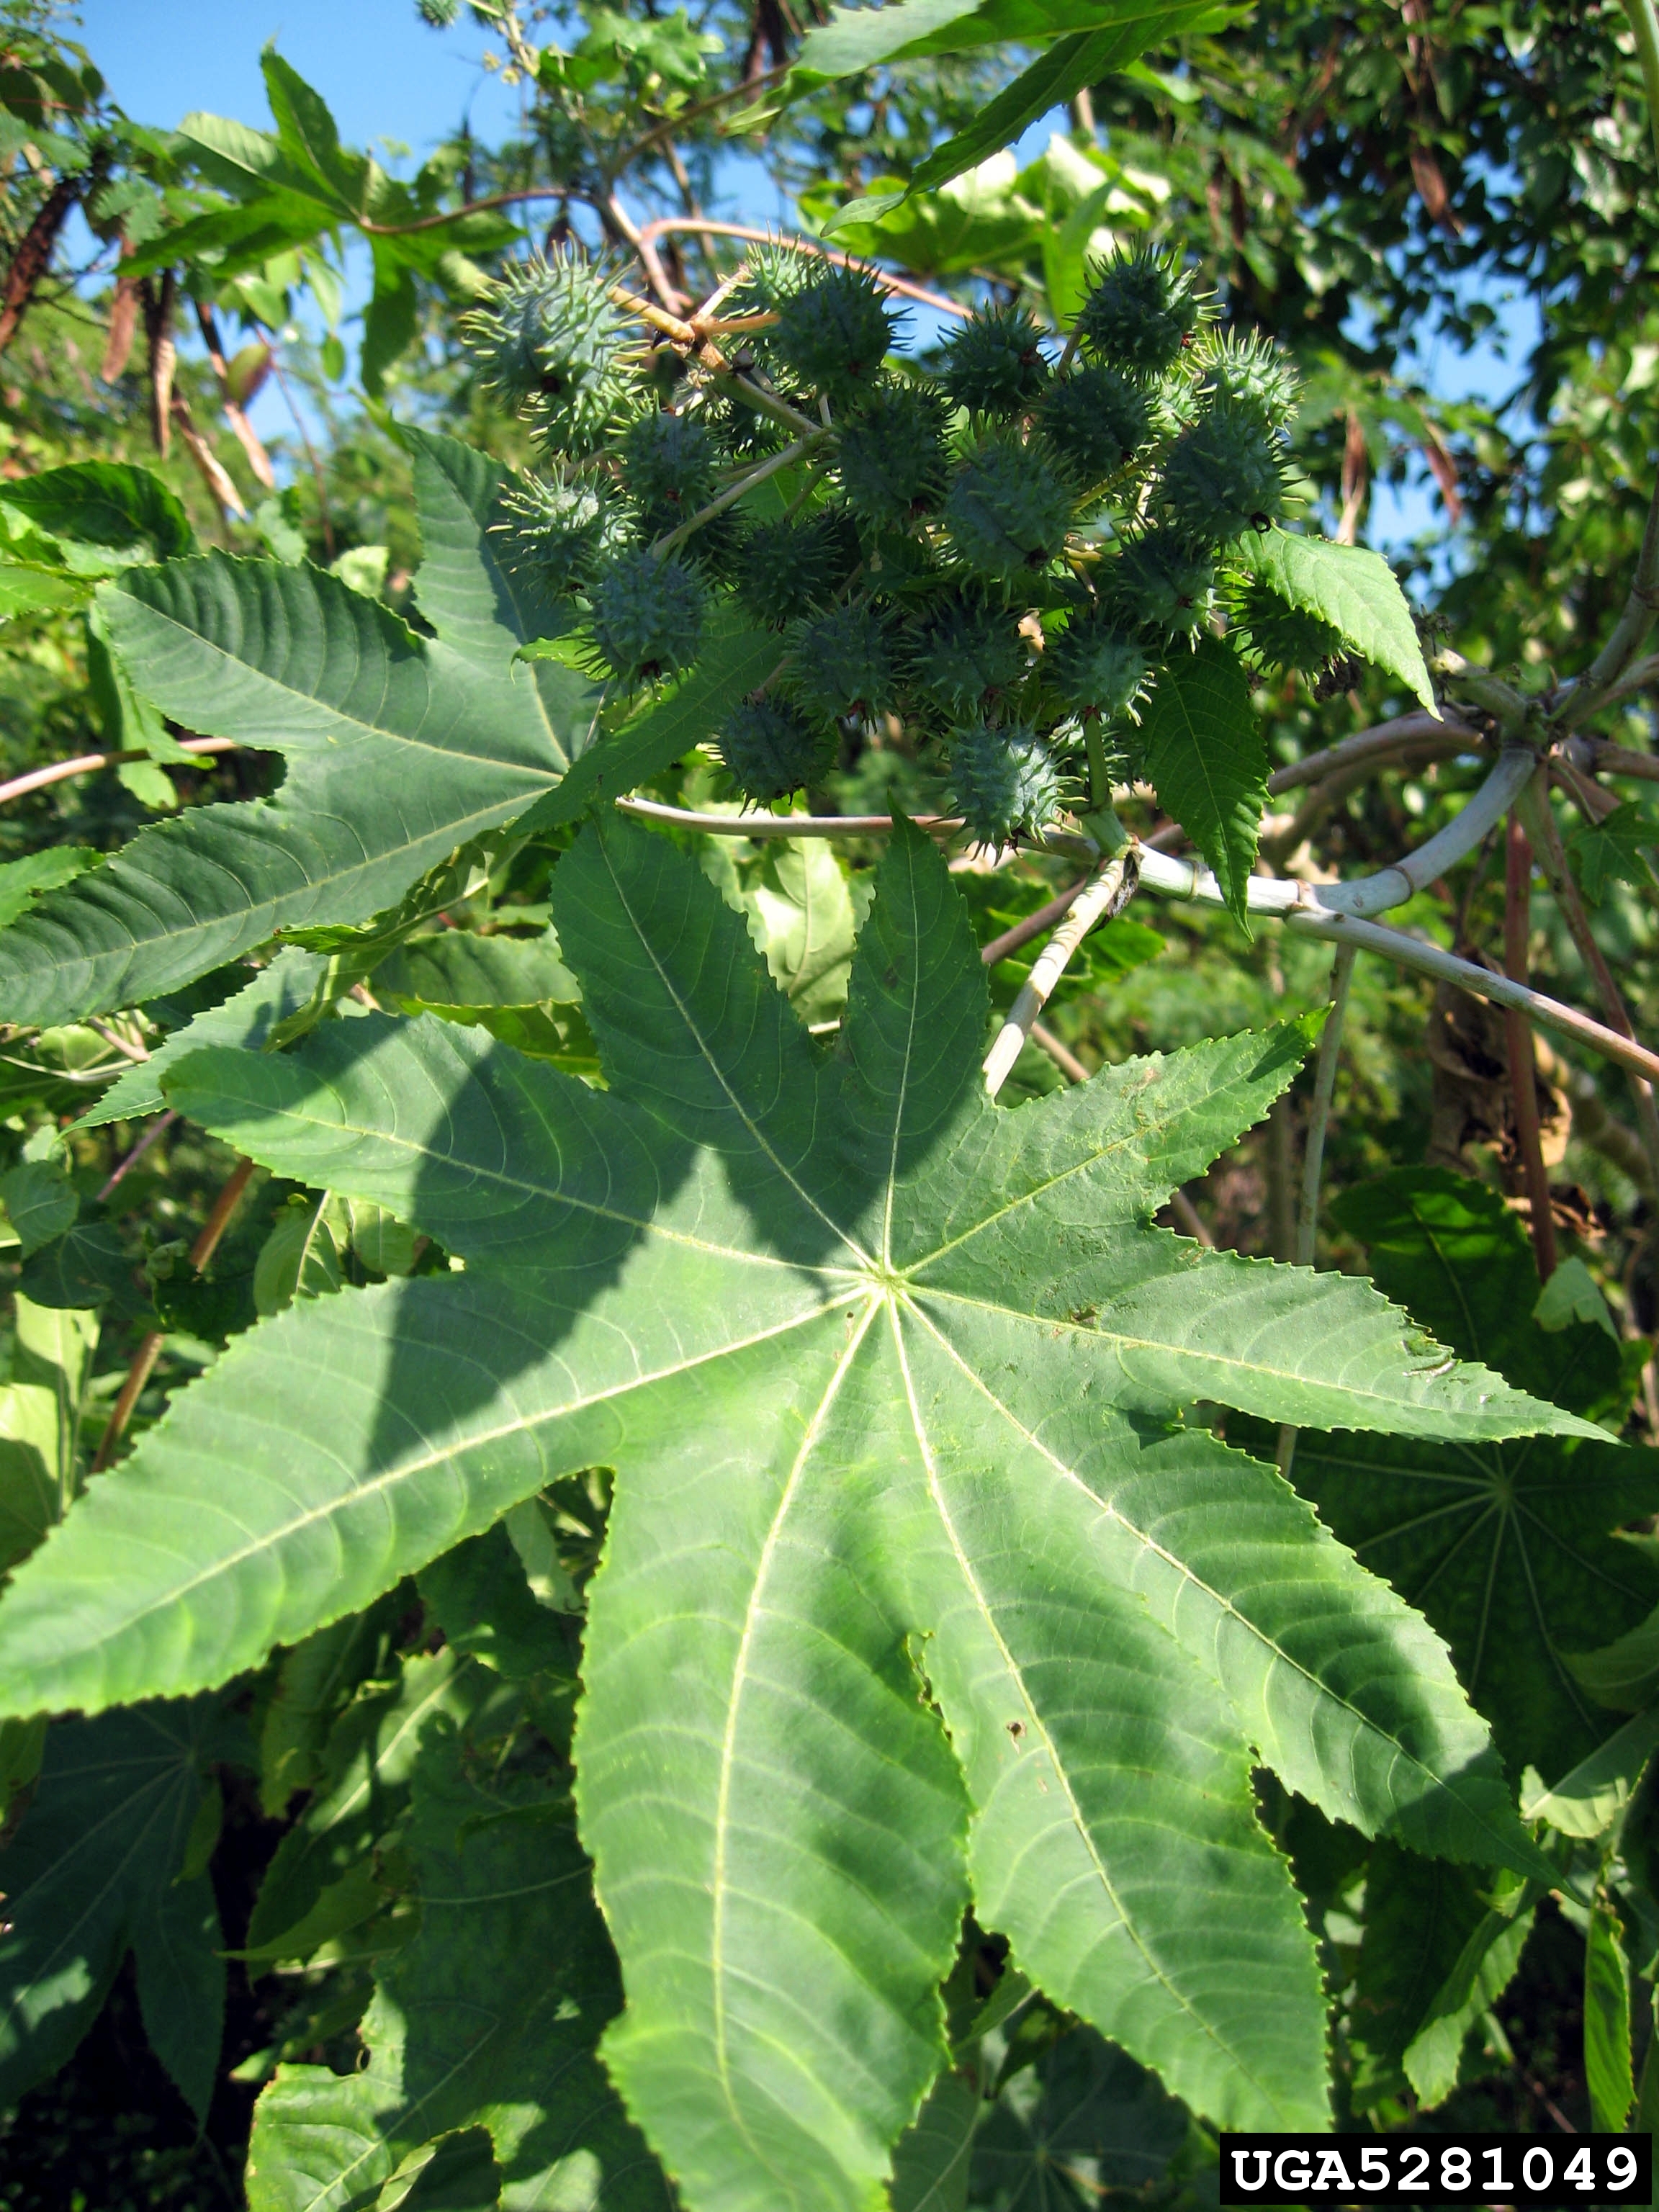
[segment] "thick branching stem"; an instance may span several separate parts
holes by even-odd
[[[1609,1027],[1633,1044],[1635,1030],[1618,984],[1597,940],[1565,851],[1547,793],[1540,786],[1526,792],[1516,808],[1562,917],[1591,976]],[[1640,1070],[1628,1062],[1638,1127],[1656,1180],[1659,1182],[1659,1103],[1656,1099],[1652,1070]]]
[[[1533,1243],[1540,1279],[1547,1283],[1558,1263],[1549,1182],[1543,1158],[1536,1097],[1534,1059],[1530,1024],[1522,1010],[1512,1006],[1504,1009],[1506,1047],[1517,1141],[1528,1189]],[[1518,812],[1511,814],[1507,829],[1504,945],[1505,972],[1512,981],[1524,986],[1528,981],[1529,960],[1531,850]]]
[[[1386,763],[1407,750],[1427,750],[1450,756],[1476,749],[1483,742],[1475,729],[1449,716],[1437,720],[1423,712],[1398,717],[1361,732],[1328,748],[1310,755],[1273,773],[1267,786],[1271,795],[1322,781],[1363,763]]]
[[[121,1387],[89,1471],[100,1474],[109,1467],[164,1343],[163,1332],[151,1331],[143,1338]],[[190,1250],[190,1263],[199,1275],[205,1270],[255,1168],[253,1161],[242,1158],[219,1193],[207,1220]]]
[[[1054,933],[1038,957],[984,1063],[986,1089],[995,1098],[1066,965],[1091,927],[1121,911],[1134,891],[1136,878],[1133,857],[1122,853],[1104,861],[1072,904]]]

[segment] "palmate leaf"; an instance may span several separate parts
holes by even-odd
[[[594,702],[584,681],[556,664],[514,664],[520,645],[556,627],[557,611],[499,564],[489,528],[502,477],[495,465],[451,440],[410,431],[425,555],[416,592],[438,638],[419,638],[386,609],[313,568],[211,555],[131,572],[100,599],[112,641],[136,687],[185,726],[286,755],[288,778],[273,800],[199,807],[143,834],[106,866],[46,897],[0,936],[0,1007],[6,1019],[43,1025],[153,997],[231,959],[283,929],[366,921],[454,850],[552,793],[592,729]]]
[[[341,1296],[241,1339],[26,1566],[0,1607],[0,1711],[91,1705],[225,1677],[386,1589],[568,1471],[617,1470],[605,1559],[592,1588],[577,1757],[582,1823],[630,1998],[606,2053],[637,2117],[695,2208],[864,2207],[943,2055],[939,1990],[969,1898],[1033,1979],[1222,2120],[1316,2125],[1324,2111],[1322,2002],[1313,1951],[1286,1869],[1255,1818],[1250,1767],[1263,1761],[1331,1813],[1476,1863],[1538,1865],[1443,1656],[1420,1622],[1334,1543],[1273,1470],[1170,1423],[1178,1404],[1212,1398],[1282,1419],[1472,1436],[1585,1425],[1443,1359],[1365,1284],[1204,1251],[1150,1226],[1156,1206],[1264,1111],[1300,1060],[1297,1026],[1127,1066],[1015,1113],[988,1103],[979,1068],[988,1000],[966,910],[932,846],[901,823],[858,946],[841,1048],[821,1058],[694,860],[615,819],[589,825],[554,873],[558,937],[593,1018],[611,1086],[604,1094],[450,1024],[365,1018],[319,1030],[293,1055],[195,1054],[168,1086],[175,1104],[284,1175],[385,1205],[465,1261],[465,1273]]]
[[[416,2166],[432,2139],[483,2126],[491,2140],[504,2207],[586,2212],[670,2212],[666,2181],[604,2077],[596,2051],[599,2032],[621,2004],[615,1958],[594,1902],[562,1776],[507,1771],[484,1781],[499,1759],[470,1759],[473,1743],[450,1723],[433,1719],[422,1731],[405,1842],[422,1913],[418,1934],[376,1967],[376,1992],[362,2026],[367,2069],[342,2076],[320,2065],[282,2066],[258,2102],[249,2154],[249,2212],[354,2212],[374,2204],[383,2184]],[[483,2198],[434,2196],[419,2203],[496,2205],[495,2191]]]
[[[208,1762],[234,1753],[240,1740],[212,1698],[145,1705],[91,1720],[61,1723],[49,1731],[41,1776],[15,1834],[0,1851],[0,1879],[7,1924],[0,1933],[0,2105],[7,2106],[68,2058],[93,2022],[129,1949],[136,1951],[141,2011],[153,2046],[198,2115],[204,2114],[218,2058],[225,1983],[217,1912],[210,1882],[185,1856]]]
[[[1620,1540],[1612,1531],[1659,1510],[1659,1452],[1542,1435],[1516,1442],[1423,1443],[1398,1438],[1304,1437],[1297,1444],[1292,1478],[1337,1534],[1424,1613],[1446,1639],[1464,1683],[1516,1775],[1534,1765],[1547,1784],[1559,1779],[1619,1724],[1577,1677],[1566,1657],[1632,1630],[1659,1599],[1659,1572],[1646,1547]],[[1589,1322],[1547,1332],[1532,1318],[1539,1287],[1526,1235],[1495,1192],[1441,1170],[1400,1170],[1344,1194],[1334,1210],[1342,1224],[1369,1248],[1375,1279],[1449,1347],[1500,1370],[1512,1382],[1582,1413],[1623,1416],[1619,1346]]]

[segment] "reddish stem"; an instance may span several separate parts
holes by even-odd
[[[1533,1242],[1540,1279],[1547,1283],[1557,1266],[1557,1251],[1549,1186],[1543,1157],[1536,1102],[1534,1060],[1530,1023],[1519,1009],[1504,1009],[1505,1034],[1516,1133],[1529,1195]],[[1511,981],[1525,985],[1528,981],[1530,913],[1531,850],[1517,813],[1511,811],[1508,823],[1504,940],[1505,972]]]

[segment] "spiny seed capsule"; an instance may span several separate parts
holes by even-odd
[[[1051,375],[1050,365],[1042,349],[1040,327],[1026,308],[1007,305],[975,314],[953,333],[945,347],[939,381],[951,401],[973,413],[1010,417],[1028,410],[1041,395]]]
[[[1034,731],[1024,725],[997,726],[978,719],[954,731],[949,742],[950,811],[961,815],[969,836],[976,844],[995,847],[1008,843],[1018,830],[1038,834],[1060,808],[1063,794],[1060,776],[1048,751]]]
[[[880,617],[868,606],[850,605],[838,607],[804,624],[797,635],[793,655],[793,682],[805,699],[826,715],[868,717],[890,707],[897,690],[891,640]]]
[[[782,302],[772,336],[775,354],[806,387],[826,396],[833,404],[847,405],[865,398],[876,386],[896,325],[875,275],[867,270],[821,264],[804,288]]]
[[[745,254],[742,277],[724,301],[720,313],[733,319],[760,314],[775,314],[809,284],[823,264],[817,256],[779,243],[750,246]],[[741,343],[757,362],[769,366],[778,360],[775,325],[743,333]]]
[[[974,595],[951,599],[928,617],[913,642],[908,661],[914,684],[929,701],[956,719],[965,720],[996,701],[1019,679],[1026,656],[1012,615]]]
[[[659,561],[647,549],[635,549],[617,556],[598,574],[590,594],[592,632],[599,659],[612,673],[629,684],[679,673],[695,660],[702,638],[705,604],[704,586],[695,572],[672,556]]]
[[[1268,428],[1283,432],[1296,413],[1301,380],[1294,364],[1271,339],[1257,331],[1243,334],[1231,330],[1205,332],[1197,349],[1198,392],[1207,403],[1227,399],[1255,412]]]
[[[1072,495],[1054,466],[1040,448],[1022,444],[1015,435],[1005,434],[988,440],[966,459],[947,495],[944,520],[963,565],[976,574],[1007,585],[1029,580],[1056,557],[1062,548],[1072,514]]]
[[[1152,427],[1152,405],[1146,393],[1127,376],[1103,364],[1085,364],[1054,380],[1043,396],[1036,417],[1040,431],[1081,485],[1097,484],[1131,462],[1148,439]]]
[[[877,391],[862,413],[848,423],[840,438],[838,461],[841,479],[849,505],[861,517],[878,527],[897,528],[937,508],[944,495],[946,471],[942,410],[935,393],[912,385],[894,385]]]
[[[1250,658],[1264,667],[1316,675],[1342,654],[1345,642],[1341,632],[1310,611],[1291,606],[1262,582],[1255,580],[1243,591],[1233,611],[1233,626],[1245,636]]]
[[[643,416],[629,427],[619,443],[624,485],[630,501],[644,519],[647,533],[654,536],[690,517],[712,499],[715,477],[715,450],[706,428],[696,416],[663,410]]]
[[[1066,705],[1077,713],[1114,720],[1126,714],[1145,686],[1151,670],[1145,653],[1103,612],[1092,611],[1074,617],[1066,629],[1048,646],[1043,660],[1044,672]]]
[[[719,741],[720,755],[734,786],[744,797],[763,805],[819,782],[833,763],[836,750],[834,728],[827,723],[813,724],[799,708],[787,701],[758,695],[744,702],[729,714]]]
[[[491,535],[501,541],[503,560],[509,568],[532,574],[555,597],[567,592],[586,580],[595,562],[614,544],[619,520],[600,483],[582,481],[567,484],[522,477],[501,497],[500,520],[491,526]]]
[[[1103,268],[1077,320],[1083,342],[1096,356],[1142,377],[1158,375],[1175,364],[1199,327],[1203,311],[1191,273],[1154,249],[1144,248],[1130,254],[1119,254]]]
[[[1172,528],[1196,546],[1224,544],[1249,529],[1263,529],[1284,512],[1286,496],[1283,454],[1277,439],[1252,405],[1219,399],[1178,438],[1163,465],[1159,503]]]
[[[538,435],[560,450],[574,454],[587,453],[597,444],[624,397],[620,361],[629,337],[607,292],[604,278],[573,253],[562,251],[514,265],[477,307],[462,318],[459,328],[483,383],[510,405],[526,412]]]
[[[1103,568],[1099,583],[1109,611],[1127,630],[1140,629],[1159,641],[1194,636],[1205,622],[1212,604],[1214,584],[1214,562],[1165,532],[1152,531],[1127,545],[1116,560]]]
[[[784,519],[757,526],[737,550],[732,564],[737,592],[744,608],[760,622],[781,629],[806,608],[826,601],[855,567],[858,556],[856,538],[844,513],[834,508],[820,510],[803,519]]]

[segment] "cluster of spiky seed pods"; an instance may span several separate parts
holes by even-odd
[[[896,313],[877,274],[780,246],[755,253],[720,311],[743,334],[723,374],[630,322],[601,270],[568,253],[515,269],[463,327],[482,380],[531,422],[547,465],[507,495],[501,524],[509,561],[566,597],[599,671],[623,690],[677,677],[694,665],[720,598],[781,634],[778,675],[728,715],[717,743],[734,789],[764,804],[821,781],[845,738],[895,714],[939,763],[950,802],[986,844],[1041,830],[1108,756],[1133,763],[1138,714],[1172,653],[1188,651],[1224,601],[1237,638],[1260,665],[1317,671],[1340,647],[1335,632],[1233,576],[1228,550],[1284,514],[1295,374],[1273,346],[1218,329],[1189,270],[1151,250],[1116,258],[1099,271],[1068,344],[1043,331],[1022,307],[991,307],[961,324],[930,363],[894,359]],[[734,500],[721,498],[793,440],[799,455]]]

